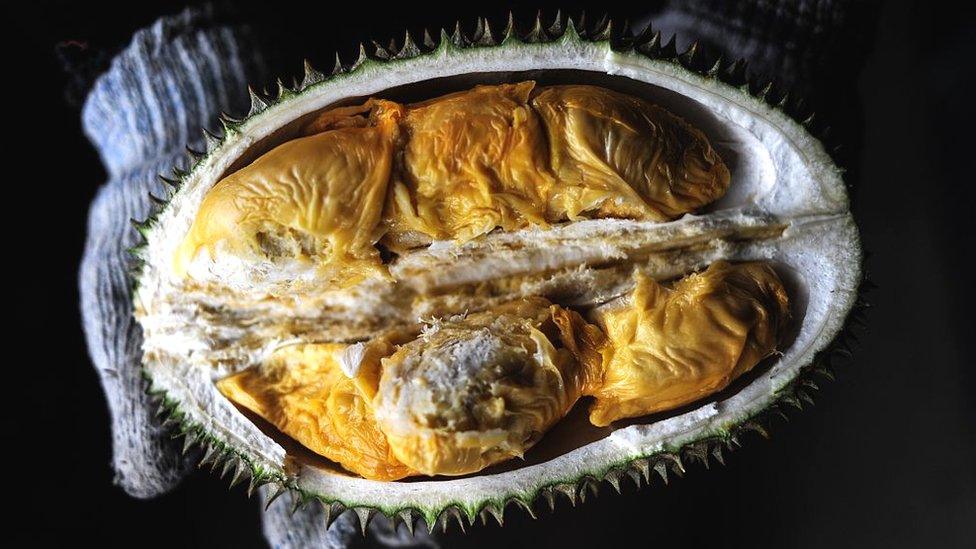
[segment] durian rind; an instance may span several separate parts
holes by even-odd
[[[243,121],[222,118],[223,137],[208,139],[208,149],[188,173],[178,173],[177,189],[158,213],[136,226],[148,243],[132,251],[142,264],[136,274],[135,300],[141,315],[169,275],[162,269],[185,234],[203,195],[235,161],[261,138],[298,116],[316,111],[347,97],[367,97],[392,86],[470,72],[509,72],[538,69],[567,69],[617,75],[660,86],[704,104],[708,110],[763,145],[754,150],[757,162],[746,170],[766,192],[752,204],[754,211],[774,210],[781,218],[794,220],[779,239],[724,251],[722,257],[733,260],[770,259],[789,265],[793,273],[818,272],[818,279],[805,281],[803,319],[819,314],[821,322],[813,328],[804,324],[786,352],[766,371],[734,395],[650,425],[631,425],[550,461],[507,472],[465,478],[404,483],[385,483],[337,475],[316,468],[287,469],[284,449],[258,430],[212,388],[214,373],[170,357],[148,354],[145,363],[151,391],[162,398],[162,411],[168,413],[188,442],[206,447],[206,462],[231,464],[236,481],[250,475],[251,488],[268,482],[293,491],[296,503],[321,502],[333,517],[344,508],[354,509],[364,524],[376,509],[395,520],[411,523],[421,516],[430,528],[461,516],[470,522],[490,514],[499,520],[511,501],[532,512],[533,502],[542,497],[551,502],[559,492],[574,500],[605,479],[615,488],[624,477],[649,480],[650,469],[664,476],[668,468],[679,471],[689,459],[702,460],[734,444],[744,430],[764,431],[759,419],[809,398],[810,373],[821,370],[834,354],[846,354],[845,342],[836,340],[850,311],[859,303],[861,251],[856,227],[848,211],[846,191],[837,168],[819,141],[784,111],[789,102],[769,97],[769,86],[751,86],[741,75],[741,64],[695,67],[695,46],[680,56],[656,34],[611,43],[609,22],[581,35],[571,21],[544,32],[539,21],[526,36],[517,36],[510,26],[497,44],[481,21],[473,37],[443,33],[433,50],[425,54],[408,39],[401,51],[390,60],[369,59],[362,48],[357,62],[328,78],[307,67],[305,79],[295,91],[282,86],[273,101],[252,92],[252,109]],[[792,160],[773,165],[769,155]]]

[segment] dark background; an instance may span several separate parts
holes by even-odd
[[[852,58],[823,66],[813,104],[835,128],[832,141],[843,146],[837,157],[847,170],[873,282],[867,330],[860,333],[854,360],[836,368],[837,382],[824,384],[815,406],[773,425],[771,441],[752,436],[719,467],[693,466],[685,478],[615,495],[606,491],[574,509],[561,500],[554,514],[541,509],[537,521],[511,509],[504,529],[493,523],[448,537],[450,544],[469,546],[580,546],[624,542],[646,545],[797,547],[976,547],[976,371],[974,364],[972,245],[974,208],[973,91],[976,26],[972,16],[933,2],[864,4],[851,30]],[[112,484],[107,408],[84,346],[78,310],[77,270],[85,236],[87,205],[105,176],[95,153],[80,131],[78,103],[87,66],[96,71],[138,29],[162,14],[178,12],[183,3],[148,1],[126,6],[36,1],[4,16],[13,41],[4,56],[5,124],[11,144],[4,145],[6,260],[10,305],[3,396],[7,488],[13,539],[21,544],[177,545],[243,547],[262,545],[257,502],[198,471],[172,493],[148,502],[130,498]],[[261,22],[286,74],[298,72],[303,56],[329,68],[335,47],[350,58],[358,39],[399,36],[402,28],[439,27],[482,14],[500,16],[506,10],[460,3],[455,11],[408,1],[393,9],[363,2],[343,7],[324,1],[295,8],[280,0],[241,7],[240,17]],[[659,2],[636,7],[590,6],[629,18],[657,11]],[[519,17],[532,16],[536,9],[516,8]]]

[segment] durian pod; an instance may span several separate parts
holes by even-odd
[[[745,80],[742,64],[701,67],[693,49],[680,55],[656,33],[631,38],[622,26],[608,21],[581,30],[571,19],[564,25],[536,25],[522,40],[512,27],[491,30],[482,20],[471,36],[440,34],[439,42],[418,43],[408,34],[399,48],[384,48],[391,60],[363,55],[349,66],[339,61],[331,78],[308,67],[302,86],[270,98],[254,93],[252,112],[242,121],[225,121],[224,137],[179,180],[179,191],[142,229],[147,241],[134,302],[145,335],[144,366],[151,383],[189,433],[219,450],[215,462],[229,458],[250,469],[250,477],[292,488],[301,501],[317,500],[337,509],[350,508],[367,520],[376,510],[390,517],[422,517],[430,529],[459,517],[468,522],[492,514],[500,524],[510,503],[532,512],[534,500],[561,492],[572,501],[581,500],[605,479],[614,487],[627,478],[642,482],[684,473],[686,462],[720,459],[722,450],[737,445],[744,430],[765,431],[761,419],[784,404],[799,405],[810,397],[807,373],[822,366],[844,342],[835,343],[858,299],[862,260],[858,235],[840,172],[818,140],[784,110],[789,105]],[[490,232],[462,243],[438,242],[405,251],[385,264],[389,274],[328,292],[245,262],[223,273],[217,269],[188,280],[172,263],[209,191],[220,181],[278,145],[301,135],[309,122],[332,106],[356,104],[373,95],[400,102],[431,98],[483,84],[513,83],[529,79],[541,85],[582,84],[598,86],[648,100],[677,115],[706,136],[731,172],[728,193],[695,213],[670,221],[594,219]],[[259,363],[279,346],[304,342],[349,342],[367,338],[404,319],[488,309],[515,298],[537,296],[584,311],[632,292],[634,272],[664,282],[719,262],[762,261],[773,268],[789,294],[791,320],[776,354],[722,392],[673,411],[596,428],[574,414],[557,424],[525,458],[462,477],[436,477],[408,482],[381,482],[355,477],[322,460],[304,458],[276,433],[246,416],[218,392],[214,381]]]

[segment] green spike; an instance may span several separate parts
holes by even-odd
[[[449,506],[442,511],[438,517],[437,522],[441,526],[441,530],[444,534],[447,532],[452,519],[456,521],[463,533],[465,529],[459,510],[454,506]]]
[[[281,78],[276,78],[276,90],[275,103],[278,103],[294,94],[293,90],[290,89],[286,86]]]
[[[716,444],[711,451],[712,455],[721,465],[725,466],[724,456],[722,452],[722,444]]]
[[[303,492],[293,491],[291,493],[291,501],[290,514],[293,515],[299,510],[308,504],[309,500]]]
[[[685,67],[691,70],[696,70],[696,57],[699,47],[699,43],[696,39],[689,47],[686,51],[678,56],[679,62]]]
[[[415,57],[421,54],[421,52],[414,41],[408,29],[405,33],[404,41],[403,45],[397,54],[395,59],[407,59]]]
[[[541,10],[538,10],[533,25],[529,32],[523,37],[523,41],[529,43],[549,42],[549,38],[543,26],[541,18]]]
[[[667,472],[668,470],[665,460],[661,459],[657,460],[652,468],[656,471],[666,485],[669,481]]]
[[[477,20],[475,31],[471,39],[472,44],[479,46],[489,47],[497,45],[494,38],[487,18],[482,17]]]
[[[483,512],[486,512],[495,519],[499,526],[504,526],[504,507],[500,508],[500,509],[489,503],[483,510]]]
[[[237,485],[243,480],[245,476],[250,476],[250,470],[248,466],[241,460],[237,460],[233,477],[231,479],[230,483],[229,488],[233,488]]]
[[[415,517],[411,509],[403,509],[399,511],[398,510],[397,515],[406,527],[411,537],[414,535]]]
[[[383,46],[374,40],[372,43],[374,51],[374,57],[381,60],[386,61],[390,60],[392,57],[391,53]]]
[[[676,35],[672,35],[666,43],[661,46],[660,55],[662,59],[672,60],[676,60],[677,58]]]
[[[655,34],[652,23],[648,23],[641,32],[634,36],[633,41],[632,41],[635,49],[638,49],[641,45],[645,44],[653,39]]]
[[[705,75],[711,78],[718,78],[721,72],[722,67],[724,63],[724,55],[721,53],[711,67],[706,70]]]
[[[556,490],[560,493],[564,495],[570,502],[571,506],[575,507],[576,503],[576,499],[577,493],[575,485],[569,484],[560,484],[556,486]]]
[[[278,484],[276,490],[272,495],[268,497],[264,507],[266,510],[270,507],[272,503],[282,495],[289,492],[288,488],[284,485]]]
[[[457,21],[455,24],[454,30],[451,36],[451,41],[456,47],[460,48],[464,48],[469,47],[471,43],[462,31],[460,21]]]
[[[425,28],[423,32],[422,41],[424,48],[428,51],[434,50],[437,46],[427,28]]]
[[[356,70],[366,62],[368,58],[364,44],[360,43],[359,45],[357,58],[354,62],[349,69],[349,72],[352,72]]]
[[[555,512],[555,494],[553,488],[549,487],[542,490],[540,492],[542,496],[545,500],[551,512]]]
[[[591,477],[585,477],[581,483],[579,493],[580,501],[581,503],[585,502],[588,493],[592,493],[594,497],[598,494],[598,485],[596,481]]]
[[[631,466],[637,470],[643,478],[645,483],[650,484],[651,480],[650,469],[650,465],[648,460],[644,458],[641,458],[631,462]]]
[[[790,90],[787,90],[782,96],[775,104],[776,107],[782,110],[788,110],[789,103],[792,95]]]
[[[747,70],[747,62],[743,59],[738,59],[726,68],[726,72],[722,75],[724,81],[734,86],[740,86],[747,82],[747,78],[746,74]]]
[[[609,41],[611,40],[613,33],[612,29],[613,27],[613,22],[607,15],[603,15],[601,18],[588,34],[588,38],[592,41],[598,42]]]
[[[334,76],[342,74],[346,71],[345,70],[341,61],[338,51],[335,53],[334,66],[331,75]]]
[[[442,49],[446,51],[455,49],[457,46],[454,41],[451,35],[445,28],[440,28],[438,42],[435,48],[435,51],[442,50]]]
[[[230,471],[235,465],[236,460],[236,456],[228,456],[224,462],[223,467],[220,473],[220,478],[223,479]]]
[[[582,34],[588,41],[600,41],[600,35],[606,31],[610,23],[609,16],[605,13],[600,16],[593,25],[586,25],[586,15],[584,11],[580,21]]]
[[[627,476],[633,481],[635,485],[638,489],[642,487],[641,477],[641,473],[633,468],[628,468],[626,471]]]
[[[248,86],[248,91],[250,99],[250,108],[248,114],[248,118],[262,112],[269,106],[269,103],[257,93],[252,86]]]
[[[188,145],[186,145],[185,150],[190,157],[195,162],[199,161],[204,155],[204,153],[196,150],[192,148]]]
[[[203,127],[202,131],[206,149],[206,152],[209,153],[215,150],[221,144],[222,140],[216,135],[211,132],[207,129]]]
[[[299,86],[299,90],[304,90],[324,80],[325,79],[325,75],[314,68],[311,64],[308,59],[303,59],[303,75],[302,80]]]
[[[216,447],[211,445],[207,445],[205,450],[204,455],[198,465],[198,468],[201,468],[208,463],[212,462],[216,457],[219,453]]]
[[[334,502],[330,503],[330,502],[320,500],[319,502],[324,516],[324,521],[327,529],[329,529],[332,525],[346,509],[340,505]]]
[[[184,437],[184,441],[181,453],[184,457],[194,445],[196,441],[196,437],[191,434],[189,434]]]
[[[579,42],[581,37],[578,29],[573,19],[570,16],[567,20],[565,31],[562,33],[561,41],[568,42]]]
[[[653,31],[647,39],[637,44],[636,49],[638,52],[649,58],[654,59],[661,57],[661,31]]]
[[[502,33],[500,44],[504,44],[508,42],[513,39],[519,39],[515,25],[513,12],[509,10],[506,25]]]
[[[365,537],[368,525],[374,516],[376,511],[374,509],[362,507],[355,507],[352,509],[358,518],[359,523],[362,536]]]
[[[547,30],[547,32],[550,38],[551,39],[562,36],[564,29],[562,23],[562,17],[561,10],[557,9],[554,20]]]
[[[152,193],[147,193],[149,200],[153,203],[158,206],[165,206],[168,202],[168,200],[160,198],[156,196]]]
[[[175,179],[169,178],[159,175],[158,178],[165,184],[175,190],[179,190],[180,186],[180,182]]]
[[[218,121],[221,126],[222,130],[225,135],[230,135],[236,133],[238,130],[240,122],[225,113],[221,113],[218,117]]]

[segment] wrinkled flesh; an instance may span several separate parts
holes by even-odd
[[[505,230],[514,230],[531,223],[543,225],[553,217],[548,215],[546,200],[555,183],[548,165],[545,135],[541,122],[527,102],[534,83],[526,83],[478,88],[411,107],[404,121],[407,139],[403,154],[402,168],[396,177],[388,217],[390,239],[396,241],[407,231],[416,231],[434,239],[466,241],[499,227]]]
[[[258,415],[309,449],[364,477],[380,480],[396,480],[414,473],[394,457],[383,433],[379,430],[369,401],[363,398],[353,382],[341,372],[339,361],[347,346],[342,344],[308,344],[281,348],[261,365],[218,381],[217,387],[227,398]]]
[[[579,397],[587,378],[588,365],[568,348],[553,318],[573,315],[539,297],[506,305],[495,310],[442,321],[428,328],[422,337],[404,345],[384,361],[374,403],[380,428],[386,433],[394,455],[420,473],[456,475],[478,471],[488,465],[524,454],[557,421],[567,413]]]
[[[174,266],[177,273],[186,273],[201,250],[211,258],[220,252],[255,260],[289,260],[310,265],[319,270],[323,281],[347,286],[371,274],[383,274],[380,256],[374,244],[379,237],[377,229],[381,217],[391,171],[396,129],[395,113],[384,112],[376,116],[372,126],[353,125],[362,117],[340,117],[336,124],[347,122],[347,126],[288,141],[217,183],[207,194],[188,234],[177,253]]]
[[[660,107],[639,99],[594,86],[573,85],[543,88],[532,100],[533,107],[540,116],[547,131],[552,168],[559,182],[550,199],[550,208],[570,219],[582,217],[605,217],[665,221],[694,210],[722,196],[728,188],[730,176],[727,168],[701,132]]]
[[[304,126],[303,136],[282,144],[224,179],[207,194],[174,260],[176,274],[193,278],[223,253],[278,267],[315,268],[317,285],[347,287],[369,277],[388,277],[376,244],[401,252],[443,239],[462,243],[498,229],[507,231],[593,217],[667,222],[722,197],[729,185],[730,173],[702,133],[655,104],[593,86],[536,87],[533,81],[475,88],[409,106],[372,98],[363,105],[326,110]],[[462,475],[523,454],[582,397],[593,397],[589,420],[596,425],[672,409],[715,393],[777,350],[788,314],[786,292],[774,271],[767,265],[715,263],[666,287],[635,271],[635,290],[615,302],[582,315],[536,296],[483,311],[401,328],[357,344],[306,344],[282,348],[258,366],[217,382],[224,396],[260,416],[309,449],[368,479],[394,480],[413,475]]]
[[[636,287],[626,305],[596,311],[593,316],[606,335],[609,343],[603,348],[603,374],[594,391],[587,392],[597,399],[590,410],[590,420],[594,425],[605,426],[618,419],[641,416],[687,404],[720,390],[775,351],[788,315],[788,299],[782,283],[770,267],[760,263],[730,264],[717,261],[704,272],[686,277],[669,289],[638,273]]]
[[[407,106],[384,100],[369,100],[364,105],[326,111],[304,127],[307,136],[284,143],[222,180],[208,193],[174,261],[175,273],[206,276],[206,258],[212,261],[222,254],[275,263],[295,261],[322,270],[321,281],[345,288],[370,275],[385,275],[375,244],[382,238],[391,249],[401,250],[437,240],[466,241],[496,229],[512,230],[568,220],[609,217],[657,221],[669,220],[702,207],[726,193],[730,174],[703,134],[669,112],[646,101],[592,86],[537,87],[531,82],[485,86]],[[195,272],[191,267],[202,252],[205,259]]]

